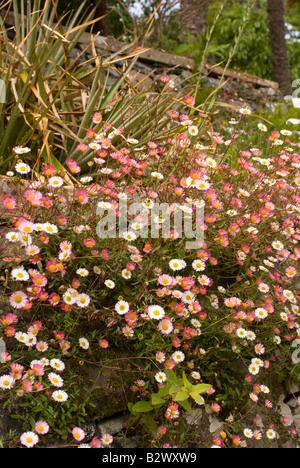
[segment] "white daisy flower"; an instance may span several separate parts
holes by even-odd
[[[67,400],[68,399],[68,395],[65,391],[61,390],[58,390],[53,392],[52,397],[55,401],[59,402],[63,402]]]
[[[121,300],[122,301],[118,301],[115,306],[115,310],[119,315],[123,315],[127,313],[129,309],[129,303],[125,301]]]
[[[64,383],[63,380],[58,374],[52,372],[48,374],[48,378],[52,385],[56,387],[62,387]]]
[[[109,279],[104,282],[104,283],[108,288],[112,289],[116,286],[115,285],[114,281],[113,281]]]
[[[130,279],[132,275],[131,271],[126,269],[126,268],[122,270],[121,274],[124,279]]]
[[[159,320],[161,319],[165,316],[165,312],[163,308],[160,306],[156,305],[152,305],[148,307],[148,313],[149,317],[155,320]]]
[[[11,242],[14,243],[20,240],[20,233],[18,232],[13,231],[6,233],[5,238]]]
[[[164,179],[164,178],[163,174],[162,174],[158,172],[152,172],[151,175],[153,177],[160,180]]]
[[[59,359],[54,358],[50,360],[50,366],[56,370],[60,372],[62,372],[65,368],[65,364]]]
[[[126,240],[130,242],[131,242],[137,239],[137,238],[136,234],[132,231],[127,231],[123,233],[122,237]]]
[[[22,343],[27,344],[29,340],[29,337],[27,333],[23,332],[16,332],[15,337],[16,340]]]
[[[172,259],[169,263],[169,267],[174,271],[180,270],[185,268],[186,266],[186,262],[184,260],[180,259]]]
[[[84,349],[86,350],[89,349],[89,342],[86,338],[82,337],[80,338],[79,339],[79,346]]]
[[[176,363],[183,362],[185,358],[185,356],[183,352],[179,351],[175,351],[171,356],[171,357]]]
[[[60,187],[62,186],[64,182],[62,178],[58,176],[54,176],[50,178],[48,182],[50,186],[55,188]]]
[[[257,365],[253,363],[248,367],[249,372],[253,375],[257,375],[259,373],[260,367]]]
[[[199,132],[197,127],[195,126],[189,126],[188,129],[189,134],[192,136],[197,136]]]
[[[12,278],[18,281],[26,281],[29,279],[29,275],[26,270],[22,267],[18,267],[20,268],[14,268],[11,273]]]
[[[15,170],[19,173],[22,174],[26,174],[30,172],[31,170],[30,166],[24,163],[19,163],[15,166]]]
[[[197,259],[192,262],[192,268],[196,271],[204,271],[205,269],[205,262],[202,261],[198,259]]]
[[[4,390],[8,390],[14,387],[15,380],[12,376],[8,375],[3,375],[1,376],[0,377],[0,388]]]
[[[79,294],[78,295],[76,298],[76,303],[79,307],[83,308],[88,307],[88,306],[90,302],[90,298],[87,294],[83,293]]]
[[[43,224],[43,231],[44,231],[50,234],[54,234],[58,233],[58,229],[56,225],[52,224],[47,222]]]
[[[155,379],[158,383],[162,383],[166,381],[166,377],[167,378],[165,373],[161,371],[155,374]]]
[[[80,268],[76,270],[76,272],[79,276],[84,277],[88,276],[89,272],[87,269],[83,268]]]

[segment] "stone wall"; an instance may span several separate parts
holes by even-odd
[[[174,81],[175,89],[184,80],[189,80],[197,71],[193,59],[166,53],[158,50],[133,46],[123,43],[111,37],[98,36],[93,38],[96,52],[105,56],[106,52],[119,53],[120,61],[115,63],[115,70],[110,71],[107,84],[112,85],[121,72],[124,65],[123,57],[127,54],[134,53],[139,49],[139,55],[128,77],[138,89],[142,88],[149,89],[164,74]],[[240,72],[214,65],[204,64],[201,76],[201,85],[205,88],[215,88],[222,84],[221,95],[225,97],[226,101],[238,106],[246,104],[256,111],[282,99],[283,97],[279,90],[278,83]],[[89,60],[93,59],[92,50],[87,48],[92,36],[88,33],[84,33],[79,43],[72,53],[73,58],[85,51],[80,60]]]
[[[128,77],[132,84],[138,89],[149,89],[163,74],[167,74],[175,82],[175,88],[180,86],[181,80],[187,80],[197,71],[193,59],[166,53],[155,49],[142,47],[141,44],[126,44],[112,37],[99,36],[84,32],[73,50],[71,56],[72,60],[79,56],[80,63],[89,60],[93,63],[95,54],[104,58],[116,53],[114,60],[119,57],[121,61],[117,60],[109,70],[107,82],[108,87],[112,85],[120,75],[124,66],[124,57],[131,54],[133,57],[138,51],[138,57]],[[282,99],[278,83],[229,69],[225,69],[216,65],[204,64],[201,77],[202,86],[209,89],[218,87],[222,81],[221,95],[226,98],[226,102],[239,106],[246,104],[256,111]],[[14,26],[14,15],[10,12],[6,17],[7,26]],[[66,39],[72,40],[69,34]],[[4,14],[2,9],[0,14]],[[53,30],[57,26],[53,25]],[[9,32],[13,34],[13,30]]]

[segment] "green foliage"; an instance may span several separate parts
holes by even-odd
[[[130,412],[134,415],[141,413],[145,413],[153,411],[162,407],[169,401],[177,402],[182,406],[184,410],[190,413],[192,409],[190,402],[187,400],[190,398],[200,405],[204,404],[204,399],[200,396],[207,392],[211,387],[211,385],[201,384],[192,385],[187,378],[185,373],[182,374],[182,378],[177,377],[174,371],[170,370],[166,370],[165,372],[167,379],[164,387],[159,389],[158,393],[152,393],[149,401],[142,400],[134,404],[130,404],[128,405]]]
[[[139,52],[126,54],[130,44],[126,45],[115,53],[105,50],[91,60],[82,63],[77,59],[71,60],[71,53],[85,30],[93,21],[93,12],[81,23],[82,6],[68,19],[67,24],[63,26],[57,16],[50,0],[43,4],[38,0],[33,5],[34,14],[28,13],[28,24],[26,29],[26,9],[23,1],[21,10],[13,1],[9,5],[14,13],[17,33],[14,39],[9,38],[7,27],[3,23],[2,59],[0,66],[0,77],[4,82],[6,93],[5,102],[0,103],[0,129],[2,136],[0,147],[1,172],[5,173],[15,161],[14,147],[27,145],[30,140],[31,153],[28,157],[28,162],[33,162],[37,171],[45,160],[61,170],[67,158],[75,158],[87,170],[86,162],[90,152],[84,155],[77,149],[78,143],[86,143],[88,139],[86,134],[92,123],[92,115],[99,110],[105,117],[98,127],[98,132],[103,127],[108,116],[111,124],[116,128],[122,127],[125,131],[131,131],[131,138],[141,138],[145,141],[151,139],[154,124],[156,129],[163,128],[162,120],[169,106],[169,93],[161,94],[153,93],[149,99],[148,88],[139,89],[127,80]],[[120,60],[124,60],[124,70],[111,86],[107,85],[109,72]],[[43,23],[42,29],[37,27],[38,18]],[[110,105],[113,101],[114,106],[112,112]],[[121,137],[116,147],[123,141]],[[119,53],[125,54],[121,59]],[[92,45],[88,43],[87,50]]]
[[[266,7],[266,0],[261,0],[256,2],[237,48],[236,52],[231,62],[231,67],[267,79],[273,79],[272,70],[271,48],[270,44],[268,22]],[[218,46],[233,43],[238,29],[241,24],[245,11],[245,2],[239,2],[234,0],[229,2],[223,12],[222,16],[216,24],[213,36],[213,45]],[[300,50],[300,43],[293,41],[287,41],[288,50],[290,61],[290,68],[292,80],[298,78],[300,73],[300,67],[298,58]],[[299,19],[293,10],[287,10],[286,21],[292,23],[299,30],[300,26]],[[213,2],[210,9],[209,22],[209,26],[213,22],[216,11],[220,8],[222,2]],[[226,55],[221,48],[220,53],[220,57],[225,61]]]

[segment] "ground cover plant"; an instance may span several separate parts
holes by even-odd
[[[129,384],[131,396],[128,400],[132,427],[144,434],[144,445],[150,447],[221,447],[250,446],[261,440],[265,445],[283,434],[297,439],[297,431],[272,410],[277,396],[277,385],[281,380],[299,379],[299,373],[291,357],[299,338],[299,285],[297,279],[299,264],[300,161],[298,137],[286,128],[273,128],[270,123],[251,124],[252,115],[248,108],[236,109],[226,124],[213,129],[209,116],[197,109],[192,94],[181,98],[181,111],[176,111],[172,101],[164,121],[167,134],[172,128],[173,137],[156,138],[155,134],[144,144],[117,129],[98,112],[93,115],[87,132],[88,144],[80,150],[89,153],[90,174],[81,175],[81,165],[69,158],[64,173],[45,163],[40,174],[26,162],[31,147],[15,147],[14,169],[8,172],[6,182],[13,181],[17,191],[3,194],[1,215],[8,223],[1,255],[2,294],[1,334],[6,347],[1,356],[0,397],[4,408],[10,408],[12,418],[23,419],[21,434],[13,433],[3,445],[37,447],[47,445],[47,437],[62,436],[71,445],[82,447],[107,447],[115,443],[111,434],[88,441],[83,428],[89,405],[93,405],[93,395],[85,401],[80,390],[80,376],[73,366],[74,362],[110,362],[105,353],[112,349],[126,351],[145,363]],[[185,417],[204,404],[225,423],[221,432],[203,441],[199,432],[185,437]],[[177,219],[193,223],[194,231],[181,230]],[[76,178],[78,186],[66,187],[65,172]],[[253,134],[260,135],[260,143],[254,149],[251,142]],[[162,77],[163,89],[168,91],[168,77]],[[15,404],[25,412],[14,413]],[[203,233],[201,240],[195,233]]]
[[[235,108],[223,103],[222,113],[218,112],[218,89],[202,101],[199,82],[194,86],[185,81],[174,84],[166,74],[157,81],[154,88],[139,90],[126,78],[139,51],[123,52],[124,70],[112,88],[106,86],[106,70],[122,59],[117,55],[95,55],[92,63],[70,65],[70,53],[76,42],[67,41],[71,31],[59,25],[42,29],[38,36],[37,20],[47,23],[56,16],[47,1],[42,9],[38,0],[27,18],[29,29],[20,27],[12,40],[6,30],[2,40],[3,56],[0,69],[7,91],[6,102],[1,103],[1,233],[0,256],[1,299],[0,304],[0,412],[15,421],[15,428],[0,439],[4,448],[61,446],[91,448],[114,447],[116,437],[108,433],[92,437],[85,428],[121,397],[116,388],[122,383],[122,397],[130,414],[126,434],[140,435],[143,447],[243,447],[268,446],[274,441],[298,440],[297,428],[276,408],[281,388],[300,381],[297,353],[300,341],[299,266],[300,160],[298,134],[284,115],[255,116],[248,107]],[[219,418],[223,425],[213,435],[188,424],[197,411],[205,408],[205,413]],[[85,371],[90,365],[101,374],[107,368],[115,369],[116,383],[113,393],[100,384],[100,406],[97,386]],[[75,34],[84,30],[90,18],[81,26],[68,25]],[[92,74],[91,85],[84,81]],[[9,60],[7,48],[14,53]]]

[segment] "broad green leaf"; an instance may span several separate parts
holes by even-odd
[[[183,383],[186,388],[190,390],[194,387],[193,386],[188,380],[186,376],[185,372],[183,372],[183,377],[182,375],[183,381]]]
[[[169,388],[169,393],[171,396],[174,395],[174,394],[179,392],[181,388],[179,385],[171,385],[170,390]]]
[[[191,413],[192,409],[191,405],[188,400],[184,400],[182,401],[178,401],[179,405],[184,408],[186,412]]]
[[[148,412],[152,410],[153,410],[153,408],[150,402],[144,401],[139,401],[141,402],[137,402],[132,408],[132,411],[135,412],[139,413]]]
[[[194,386],[193,387],[193,392],[196,392],[200,394],[206,393],[212,386],[208,384],[198,384]]]
[[[189,397],[189,393],[185,391],[181,390],[175,394],[174,399],[177,402],[183,401],[188,399]]]
[[[182,383],[182,379],[180,379],[178,378],[173,370],[168,369],[164,371],[167,377],[167,380],[171,382],[171,383],[180,387],[181,387]]]
[[[153,406],[154,404],[154,406],[163,404],[166,402],[156,393],[155,393],[151,395],[151,402]]]
[[[171,384],[168,382],[166,382],[165,386],[159,389],[158,394],[161,397],[169,395],[170,387],[171,389]]]
[[[199,393],[195,392],[191,392],[190,395],[198,404],[204,404],[204,400],[203,397],[200,396]]]
[[[157,431],[158,425],[150,414],[147,414],[142,418],[141,423],[142,424],[153,433],[153,435],[157,434]]]

